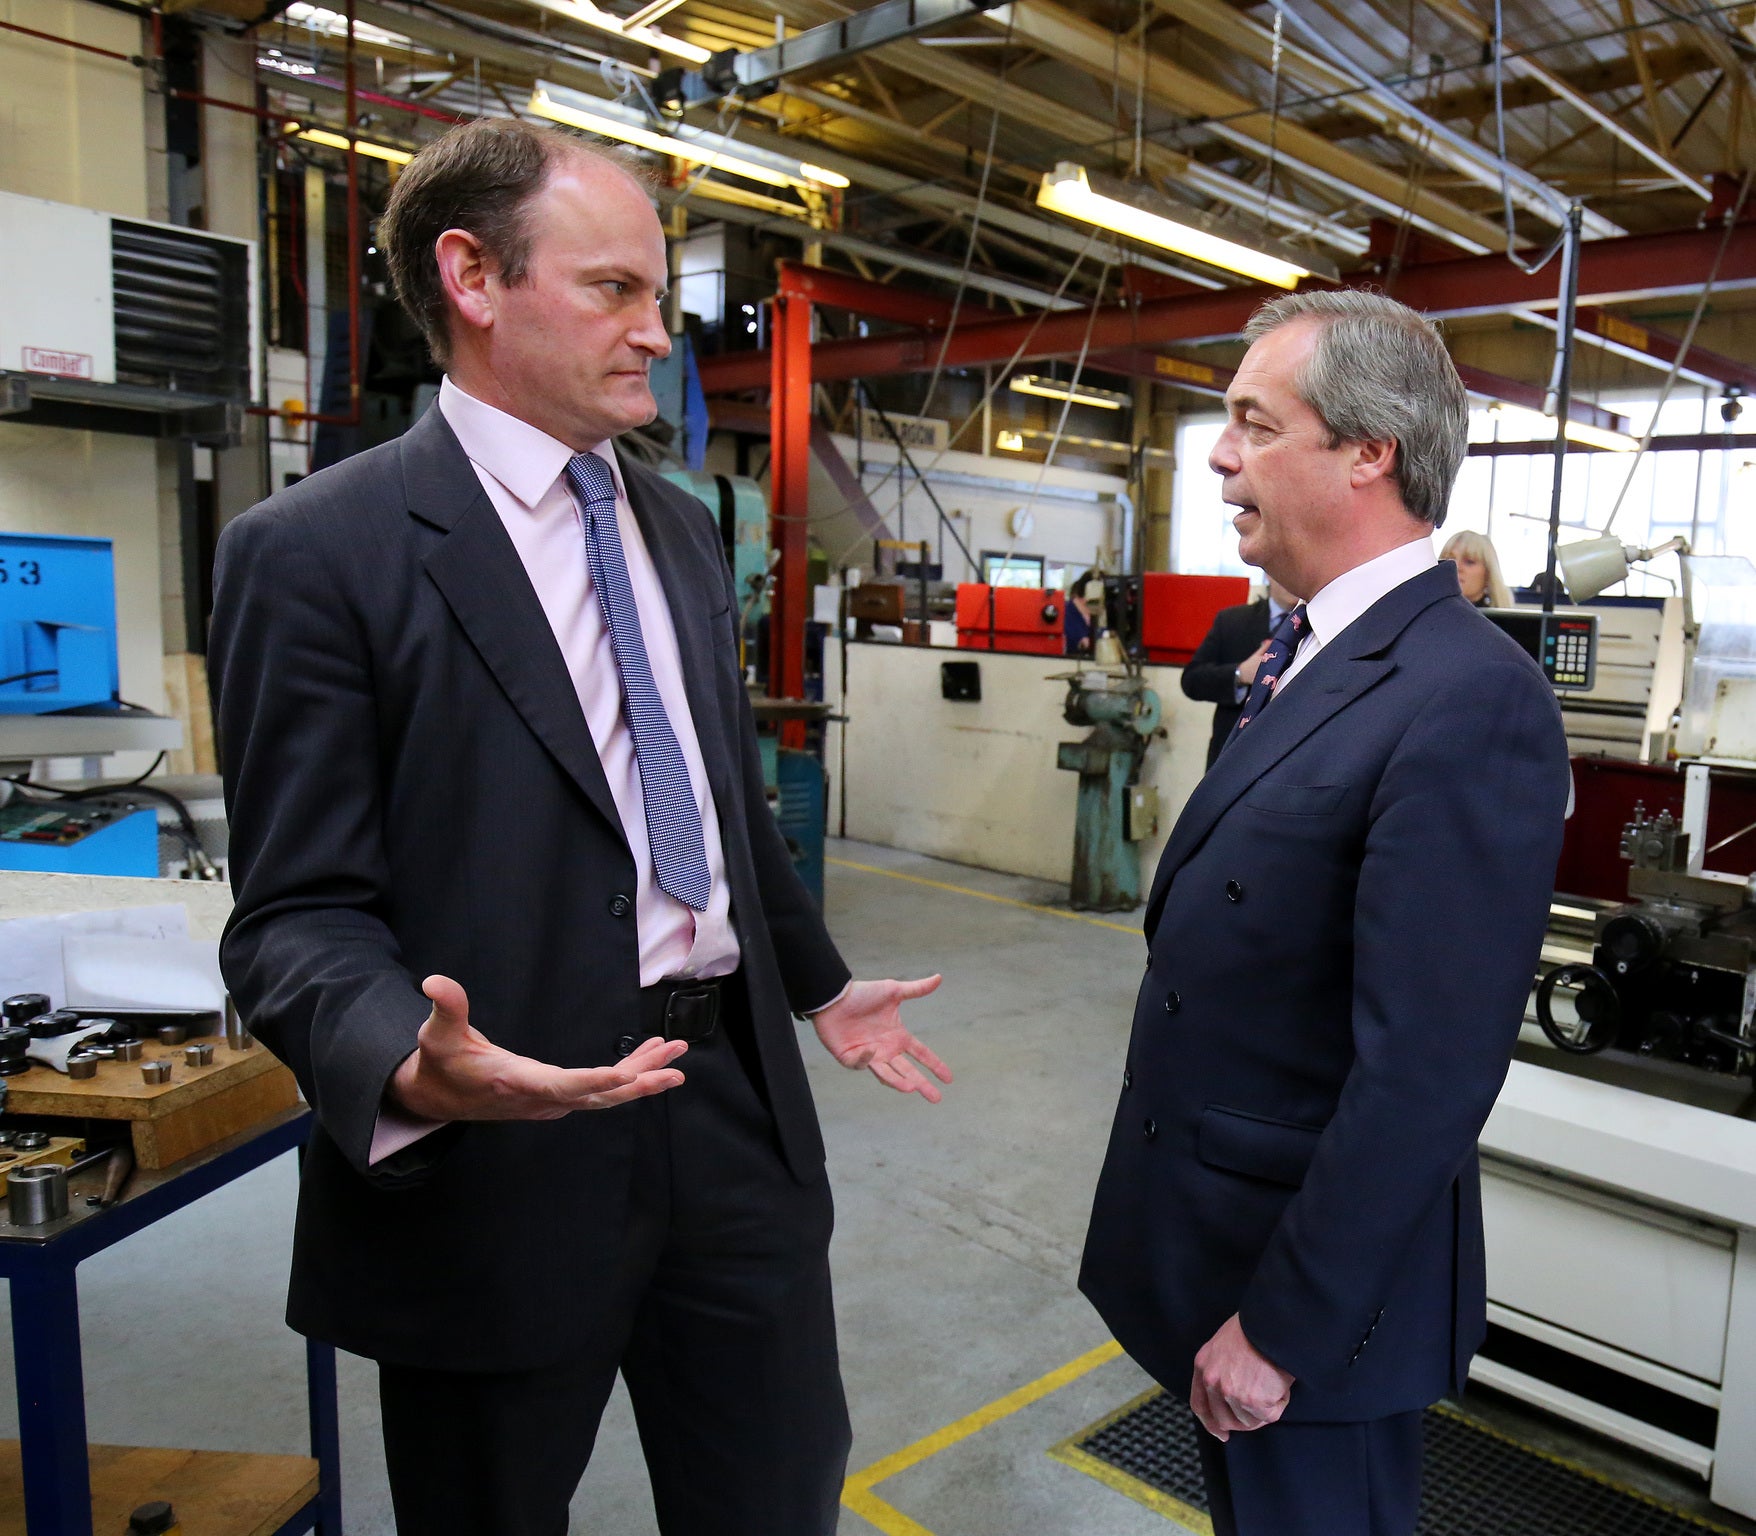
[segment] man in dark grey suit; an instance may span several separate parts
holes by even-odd
[[[1080,1282],[1128,1351],[1197,1416],[1211,1513],[1218,1536],[1410,1536],[1419,1507],[1422,1409],[1462,1385],[1486,1326],[1477,1137],[1503,1081],[1535,974],[1562,835],[1569,766],[1558,704],[1535,663],[1462,599],[1455,570],[1431,546],[1465,450],[1466,396],[1436,331],[1420,315],[1378,294],[1320,290],[1267,304],[1245,332],[1252,344],[1227,393],[1229,422],[1209,460],[1237,513],[1242,557],[1306,600],[1275,630],[1231,738],[1184,808],[1161,859],[1144,918],[1149,952]]]
[[[1185,695],[1192,699],[1216,705],[1206,764],[1211,769],[1242,712],[1244,702],[1266,652],[1272,630],[1297,603],[1299,599],[1270,579],[1268,594],[1255,601],[1222,609],[1216,616],[1209,632],[1181,672],[1180,685]]]
[[[379,1361],[386,1454],[400,1529],[423,1536],[558,1536],[616,1372],[628,1382],[666,1536],[815,1536],[833,1530],[850,1434],[837,1363],[827,1252],[832,1216],[821,1141],[790,1013],[807,1013],[837,1060],[933,1101],[949,1072],[901,1023],[900,1005],[938,982],[852,982],[792,865],[769,808],[734,640],[738,608],[714,524],[701,505],[612,448],[613,436],[654,416],[647,366],[670,347],[660,315],[667,251],[645,187],[621,160],[558,131],[501,121],[458,128],[404,170],[381,228],[399,293],[448,371],[439,401],[404,437],[304,480],[231,524],[220,546],[212,646],[238,901],[221,950],[227,980],[257,1032],[294,1070],[318,1118],[304,1168],[288,1311],[292,1326]]]

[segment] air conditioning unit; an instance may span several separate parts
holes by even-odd
[[[15,413],[37,399],[124,410],[175,413],[203,407],[230,407],[234,412],[261,395],[256,242],[0,192],[0,373],[12,375]]]

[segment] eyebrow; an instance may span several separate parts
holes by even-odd
[[[1227,408],[1242,415],[1254,410],[1272,419],[1279,420],[1274,412],[1255,396],[1249,395],[1240,395],[1227,399]]]

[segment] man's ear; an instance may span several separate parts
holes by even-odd
[[[439,275],[453,310],[461,323],[473,329],[486,331],[493,325],[495,295],[490,283],[493,267],[478,238],[466,230],[454,228],[443,232],[435,243],[435,254]]]
[[[1394,474],[1398,444],[1396,438],[1360,440],[1350,443],[1350,484],[1357,490]]]

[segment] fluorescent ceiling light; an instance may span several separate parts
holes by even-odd
[[[305,127],[297,123],[289,123],[285,131],[291,136],[344,151],[349,148],[349,140],[346,136],[326,129]],[[352,142],[357,154],[380,159],[399,166],[408,164],[413,158],[413,153],[357,138]]]
[[[1256,238],[1198,210],[1183,208],[1148,187],[1100,178],[1095,185],[1083,166],[1065,160],[1044,176],[1038,195],[1038,206],[1266,283],[1290,289],[1306,276],[1321,275],[1335,282],[1340,275],[1326,260],[1265,238]]]
[[[1056,400],[1065,400],[1109,410],[1119,410],[1131,404],[1131,398],[1118,392],[1099,389],[1084,385],[1071,385],[1054,379],[1030,375],[1017,375],[1009,380],[1009,389],[1013,392]]]
[[[1510,431],[1508,435],[1517,441],[1520,433],[1534,439],[1554,439],[1554,418],[1504,401],[1492,401],[1488,408]],[[1571,441],[1613,452],[1635,452],[1639,446],[1639,439],[1627,434],[1569,418],[1565,426],[1565,436]]]
[[[647,125],[643,117],[618,104],[538,80],[532,92],[527,109],[543,117],[605,137],[772,186],[818,189],[847,187],[848,179],[836,172],[754,148],[737,146],[735,152],[727,148],[733,142],[723,136],[680,126],[675,133],[659,133]]]
[[[589,0],[533,0],[538,7],[588,26],[646,45],[654,50],[696,64],[702,64],[712,57],[711,50],[665,34],[650,26],[628,21],[600,9]]]
[[[346,15],[332,9],[311,4],[304,0],[293,0],[282,15],[289,24],[339,37],[345,37],[349,31]],[[413,47],[407,36],[356,20],[353,31],[356,42],[366,42],[405,48]]]
[[[1024,447],[1024,442],[1022,434],[1016,431],[1001,429],[996,436],[996,447],[1003,450],[1014,451],[1022,451]]]

